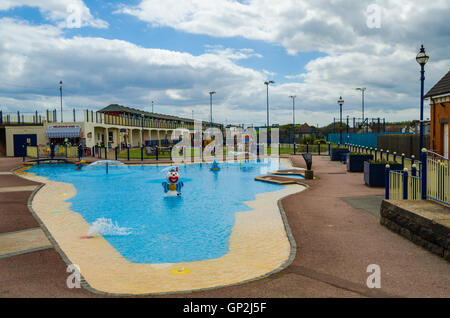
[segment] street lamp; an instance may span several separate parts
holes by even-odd
[[[362,93],[362,117],[363,125],[362,127],[364,132],[364,125],[365,121],[364,112],[364,93],[366,89],[365,87],[360,87],[362,88],[356,88],[356,90],[360,90]]]
[[[152,113],[154,113],[154,101],[152,101]]]
[[[141,134],[142,132],[141,140],[142,138],[141,147],[145,146],[144,145],[144,114],[141,114]]]
[[[61,114],[61,124],[63,121],[63,113],[62,106],[63,108],[62,103],[62,88],[63,82],[61,81],[59,82],[60,86],[60,98]]]
[[[213,121],[212,116],[212,95],[217,93],[215,91],[211,91],[209,92],[210,96],[210,127],[212,127],[212,119]]]
[[[340,144],[342,144],[342,107],[344,103],[344,99],[343,101],[342,97],[341,95],[338,101],[337,101],[340,107]]]
[[[420,51],[417,55],[416,57],[416,61],[420,64],[421,68],[421,90],[420,111],[420,152],[423,148],[423,119],[424,99],[424,82],[425,78],[424,73],[425,73],[424,68],[429,59],[429,57],[426,53],[424,48],[422,44]]]
[[[268,90],[269,84],[274,84],[275,82],[271,80],[269,81],[265,81],[264,84],[266,85],[267,89],[267,121],[267,143],[269,143],[269,101]]]
[[[293,106],[293,127],[292,125],[293,131],[293,138],[292,138],[294,146],[294,155],[295,153],[295,149],[296,151],[295,146],[295,101],[296,95],[292,95],[288,97],[292,98]]]

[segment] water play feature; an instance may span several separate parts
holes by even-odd
[[[178,171],[178,167],[172,167],[168,172],[166,176],[167,182],[166,181],[162,182],[162,185],[167,196],[180,196],[181,194],[181,189],[184,185],[182,181],[180,180],[180,176]]]
[[[110,173],[110,167],[116,167],[118,168],[113,171],[116,172],[122,172],[126,171],[128,166],[123,163],[119,161],[111,160],[99,160],[92,163],[88,166],[91,170],[96,168],[97,167],[105,167],[105,172],[106,174]]]
[[[214,157],[214,160],[212,164],[210,169],[212,170],[210,171],[219,171],[220,169],[220,168],[218,164],[217,159],[218,158]]]
[[[75,163],[76,169],[77,170],[81,170],[83,166],[87,165],[86,164],[86,161],[85,160],[81,160]]]
[[[114,223],[111,219],[103,218],[98,218],[98,219],[94,221],[91,225],[87,234],[87,236],[100,235],[110,235],[108,236],[117,235],[127,235],[131,234],[131,233],[130,229],[122,227],[120,227],[117,223],[117,222]]]

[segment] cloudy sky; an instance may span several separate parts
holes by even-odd
[[[131,0],[127,1],[83,0],[0,0],[0,109],[6,112],[44,110],[59,107],[59,81],[63,80],[64,108],[97,109],[113,103],[149,110],[153,99],[156,112],[185,116],[207,121],[209,117],[209,91],[216,90],[213,100],[215,121],[263,125],[266,120],[266,80],[276,81],[269,87],[270,123],[292,123],[292,95],[296,95],[296,122],[326,125],[339,115],[338,99],[341,94],[345,100],[344,116],[361,116],[361,94],[355,87],[366,87],[366,117],[384,117],[389,121],[415,119],[419,118],[420,88],[420,68],[414,59],[422,43],[431,57],[426,67],[426,91],[450,69],[450,46],[449,1],[389,0],[370,1],[330,0],[277,0]]]

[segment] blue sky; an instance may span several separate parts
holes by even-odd
[[[0,82],[0,103],[4,111],[30,111],[53,108],[58,96],[57,83],[63,80],[67,108],[98,109],[112,103],[147,109],[153,99],[159,112],[188,116],[194,111],[198,119],[208,120],[209,112],[209,90],[216,90],[214,119],[218,121],[261,124],[265,123],[265,79],[277,82],[270,88],[271,121],[287,124],[292,116],[290,95],[296,95],[296,118],[303,122],[326,124],[338,116],[337,100],[341,94],[346,101],[344,115],[360,116],[360,93],[353,88],[366,86],[366,114],[372,117],[384,117],[388,120],[416,119],[418,115],[418,67],[414,59],[422,42],[432,57],[427,68],[426,90],[450,69],[448,52],[450,31],[445,15],[449,8],[447,2],[439,0],[428,5],[412,0],[418,11],[408,9],[412,1],[374,1],[380,11],[380,26],[373,28],[368,23],[371,1],[338,1],[331,3],[321,0],[315,2],[284,0],[278,2],[217,0],[212,5],[210,1],[138,0],[123,2],[68,0],[5,0],[0,6],[0,33],[5,44],[0,49],[0,58],[5,76]],[[67,21],[71,5],[80,8],[82,25],[73,28]]]

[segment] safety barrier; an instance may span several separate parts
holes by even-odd
[[[427,190],[427,198],[434,201],[450,206],[450,161],[447,159],[437,154],[430,152],[427,158],[427,172],[426,176]]]
[[[375,148],[362,146],[351,144],[347,144],[344,146],[352,152],[355,152],[365,154],[372,154],[375,161],[381,161],[396,162],[402,164],[402,167],[408,169],[408,171],[412,171],[412,166],[416,164],[417,172],[420,175],[422,165],[421,161],[417,160],[412,154],[411,158],[407,158],[404,153],[400,155],[395,152],[392,153],[388,150],[379,149]]]
[[[46,145],[39,145],[37,146],[26,146],[26,157],[37,159],[42,159],[51,158],[49,159],[58,158],[79,158],[79,150],[78,146],[70,146],[58,145],[52,146]],[[51,148],[52,148],[53,147],[53,152]]]
[[[406,168],[402,171],[394,171],[389,169],[389,165],[386,165],[386,184],[389,184],[386,188],[386,199],[397,200],[421,200],[421,180],[419,176],[417,176],[417,170],[414,164],[410,173],[407,172],[410,171]]]
[[[413,200],[428,199],[450,207],[450,160],[440,155],[425,149],[422,149],[421,160],[417,160],[414,156],[407,158],[402,154],[391,153],[387,150],[359,146],[347,144],[346,146],[350,151],[374,155],[374,160],[384,160],[390,162],[396,162],[402,164],[403,171],[391,171],[387,166],[386,171],[386,185],[386,199],[403,200]]]

